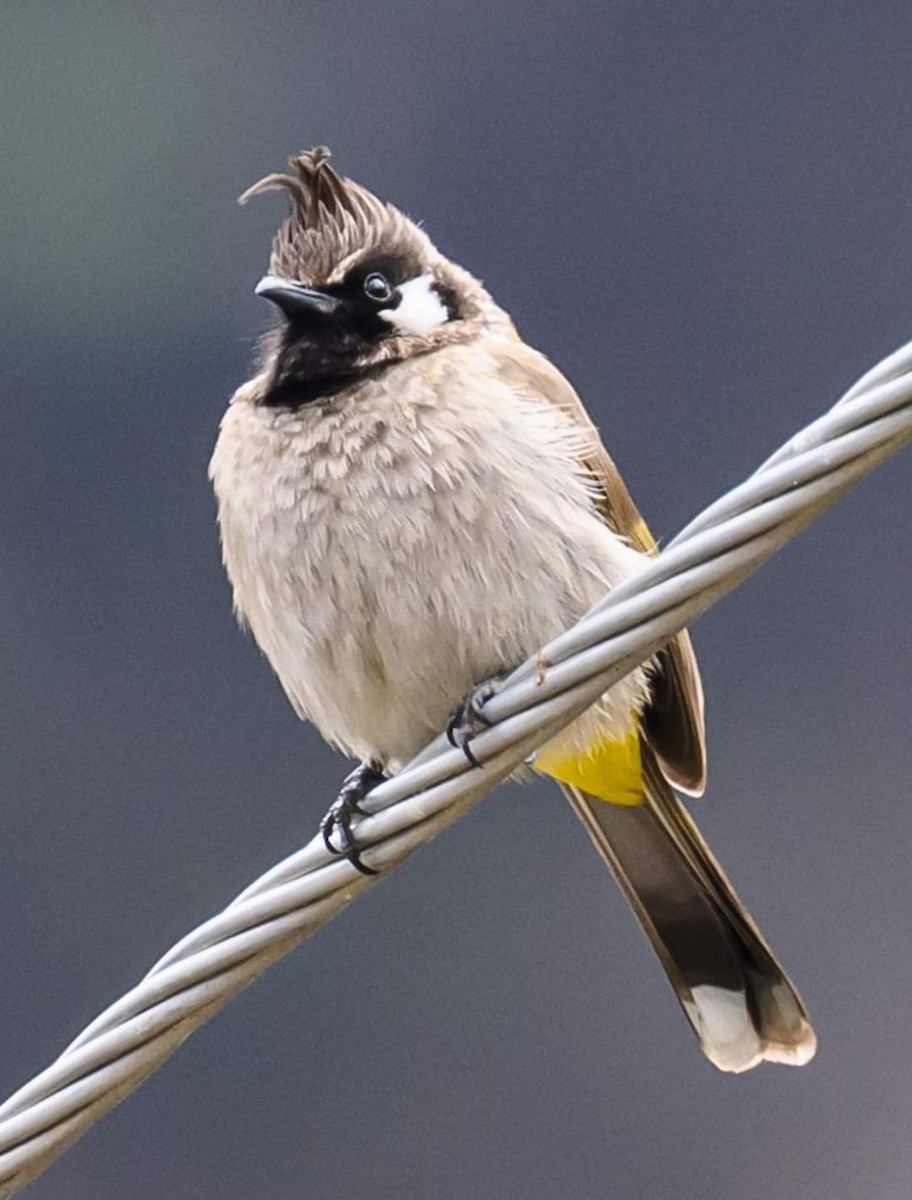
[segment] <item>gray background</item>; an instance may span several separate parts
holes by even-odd
[[[16,1088],[190,927],[309,835],[347,765],[296,722],[259,653],[233,626],[204,471],[220,413],[270,315],[252,293],[283,206],[280,198],[237,209],[234,196],[291,152],[325,140],[342,168],[421,219],[444,250],[476,272],[582,391],[657,533],[666,538],[912,331],[912,9],[904,3],[474,2],[30,3],[7,0],[0,17],[2,433],[0,437],[0,1091]],[[703,827],[802,989],[822,1036],[814,1065],[724,1078],[704,1062],[639,931],[569,811],[549,786],[503,789],[241,997],[31,1189],[34,1197],[570,1197],[907,1198],[912,1174],[912,1041],[909,589],[909,453],[886,466],[697,627],[709,701],[711,788],[698,809]]]

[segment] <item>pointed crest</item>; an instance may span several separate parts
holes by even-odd
[[[309,284],[325,283],[345,261],[361,252],[379,251],[413,257],[419,265],[434,253],[431,243],[418,228],[393,206],[383,202],[355,182],[337,174],[329,164],[330,152],[325,146],[289,158],[290,173],[273,172],[251,186],[238,199],[242,205],[254,196],[273,190],[286,190],[291,200],[291,213],[274,238],[269,267],[270,273],[295,278]]]

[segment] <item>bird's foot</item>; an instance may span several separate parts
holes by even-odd
[[[483,710],[486,702],[500,691],[506,675],[505,671],[492,676],[472,689],[451,712],[446,728],[446,735],[451,744],[461,750],[471,765],[475,767],[481,767],[471,748],[471,742],[474,737],[492,724],[486,717]]]
[[[325,844],[330,853],[347,857],[354,867],[363,874],[372,876],[380,873],[362,862],[353,829],[352,818],[356,815],[367,815],[359,804],[384,777],[381,765],[372,759],[364,762],[346,777],[335,800],[320,823],[320,830]],[[339,845],[335,845],[332,838],[338,833]]]

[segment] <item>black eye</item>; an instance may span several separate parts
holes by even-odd
[[[378,272],[373,272],[366,277],[363,283],[363,292],[372,300],[378,302],[385,302],[391,299],[393,291],[388,281],[384,275]]]

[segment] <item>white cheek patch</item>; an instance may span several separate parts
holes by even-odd
[[[404,333],[422,336],[426,336],[434,329],[448,320],[448,311],[433,285],[433,278],[428,273],[407,281],[398,288],[401,298],[397,307],[381,310],[378,314],[398,330]]]

